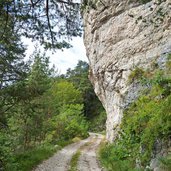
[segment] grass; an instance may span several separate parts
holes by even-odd
[[[75,143],[80,141],[82,139],[80,137],[76,137],[72,139],[72,142]]]
[[[74,142],[71,140],[69,140],[65,141],[67,140],[62,140],[57,142],[56,142],[60,147],[64,147],[72,143]]]
[[[77,171],[77,166],[78,160],[81,154],[80,150],[78,150],[73,156],[70,163],[70,167],[69,171]]]
[[[144,70],[141,68],[138,67],[134,68],[134,69],[130,74],[128,77],[128,84],[132,84],[134,81],[139,80],[144,76]]]
[[[103,141],[100,146],[99,149],[99,157],[98,155],[101,165],[108,171],[144,171],[142,170],[137,168],[133,168],[133,164],[132,161],[126,160],[120,160],[117,155],[113,153],[114,147],[111,143],[110,145]]]
[[[170,171],[171,169],[171,154],[167,155],[169,156],[163,157],[159,159],[160,165],[161,170],[168,171]]]
[[[145,83],[150,85],[150,88],[144,90],[144,92],[140,95],[138,99],[133,102],[124,112],[121,125],[120,127],[119,138],[115,140],[112,144],[102,144],[99,154],[101,156],[99,157],[102,164],[108,171],[129,171],[146,170],[146,166],[149,166],[151,159],[151,155],[154,151],[155,143],[157,140],[169,142],[170,133],[171,127],[171,122],[170,118],[171,114],[171,79],[170,75],[166,71],[171,71],[170,59],[166,64],[166,69],[161,71],[160,69],[156,70],[152,77],[144,77]],[[167,171],[171,170],[171,156],[169,155],[165,157],[160,159],[160,166],[161,170]],[[144,76],[142,70],[137,68],[130,74],[130,80],[138,79]],[[139,165],[142,169],[137,169],[137,158],[140,162],[139,161]],[[140,147],[142,149],[140,153]]]
[[[44,145],[43,145],[39,147],[16,155],[14,159],[13,158],[13,163],[8,166],[7,167],[6,171],[29,171],[33,169],[33,168],[39,164],[44,160],[47,159],[53,155],[56,151],[60,149],[60,146]]]
[[[44,160],[48,159],[50,157],[59,150],[65,146],[70,144],[74,142],[77,142],[81,140],[80,138],[75,138],[75,139],[67,141],[62,141],[58,142],[56,146],[51,144],[45,144],[33,149],[20,153],[16,154],[16,155],[9,164],[10,165],[7,165],[6,171],[29,171],[31,170],[38,165]],[[77,152],[73,157],[73,158],[71,161],[71,166],[72,169],[76,168],[78,157],[79,159],[80,152]],[[75,170],[70,170],[73,171],[77,171]]]
[[[86,147],[91,145],[92,143],[93,142],[88,142],[86,143],[82,146],[80,148],[72,157],[70,164],[70,168],[69,171],[77,171],[78,160],[79,160],[81,153],[82,149],[83,151],[85,147],[86,149]]]

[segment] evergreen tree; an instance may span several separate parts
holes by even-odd
[[[75,87],[79,89],[82,93],[84,108],[84,114],[87,118],[91,120],[93,118],[99,115],[104,110],[101,103],[94,92],[94,91],[93,87],[88,78],[89,66],[87,62],[79,60],[77,65],[73,70],[69,68],[67,71],[66,76],[65,76],[69,81],[73,83]]]
[[[9,109],[14,106],[16,102],[14,99],[16,99],[16,94],[13,93],[16,92],[17,87],[12,85],[18,82],[25,78],[27,74],[25,73],[29,70],[27,66],[23,61],[25,49],[20,41],[19,34],[16,32],[14,32],[14,28],[13,19],[10,15],[6,19],[7,14],[6,14],[3,9],[0,13],[2,15],[0,18],[0,110],[0,128],[2,127],[6,127],[5,113],[8,112]],[[20,89],[20,86],[18,84],[18,89]]]
[[[44,44],[46,48],[58,48],[60,49],[64,47],[71,47],[63,38],[74,36],[79,36],[81,33],[81,28],[79,10],[80,6],[79,3],[75,3],[74,0],[44,0],[46,1],[38,0],[23,1],[19,0],[1,0],[0,5],[0,18],[3,18],[5,22],[2,32],[0,36],[3,36],[3,32],[6,32],[6,30],[10,17],[13,18],[13,22],[15,29],[14,31],[12,26],[11,28],[15,33],[20,31],[20,35],[22,35],[35,40],[39,40],[41,44]]]

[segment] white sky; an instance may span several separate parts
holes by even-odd
[[[69,43],[71,43],[73,47],[68,49],[64,49],[63,51],[59,50],[55,50],[57,51],[53,53],[51,51],[47,51],[46,54],[46,55],[50,57],[51,66],[52,65],[54,64],[58,70],[60,74],[65,74],[67,69],[70,68],[74,68],[78,62],[78,60],[88,61],[87,57],[86,56],[85,48],[83,42],[83,38],[81,37],[75,37],[77,38],[73,38],[73,40]],[[35,48],[35,43],[28,39],[25,39],[25,37],[23,41],[27,46],[26,57],[28,58],[33,52]],[[41,47],[40,48],[43,52],[43,48]]]

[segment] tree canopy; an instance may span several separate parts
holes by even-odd
[[[20,35],[37,40],[47,48],[56,48],[60,49],[64,47],[70,47],[70,45],[64,40],[68,37],[81,35],[81,24],[80,15],[79,11],[80,5],[78,1],[70,0],[1,0],[0,5],[0,19],[1,19],[0,23],[3,23],[3,26],[1,28],[0,35],[1,39],[4,39],[7,28]]]

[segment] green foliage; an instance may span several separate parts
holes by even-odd
[[[156,71],[158,72],[145,83],[151,84],[151,88],[147,90],[126,110],[125,110],[118,139],[114,143],[110,145],[105,146],[101,151],[100,156],[102,163],[110,170],[134,170],[136,166],[138,159],[139,161],[139,166],[143,169],[149,164],[153,151],[155,147],[155,143],[157,140],[164,141],[168,141],[169,137],[171,134],[171,77],[163,71]],[[168,167],[170,167],[169,162],[171,160],[163,160],[163,163],[167,163]]]
[[[112,170],[121,171],[141,171],[141,169],[135,169],[135,165],[133,160],[127,160],[128,154],[127,149],[126,151],[126,146],[123,144],[111,145],[107,144],[103,144],[101,147],[100,152],[100,160],[103,166],[109,171],[114,171]]]
[[[10,162],[11,157],[12,153],[11,155],[12,152],[11,147],[12,142],[11,144],[11,139],[7,133],[8,132],[5,132],[1,130],[0,133],[0,168],[1,168],[6,165],[6,163]]]
[[[100,0],[83,0],[81,6],[81,12],[89,12],[90,8],[91,9],[97,10],[98,3],[99,4],[103,6],[105,7],[103,8],[108,7],[105,2],[106,1]],[[145,4],[153,0],[129,0],[129,3],[134,3],[132,2],[136,3],[134,2],[139,2],[143,4]]]
[[[78,62],[77,66],[73,69],[74,70],[68,69],[66,74],[65,77],[68,81],[73,83],[76,88],[79,89],[82,95],[84,107],[84,116],[89,120],[90,124],[90,129],[96,131],[102,131],[102,129],[105,129],[105,124],[106,116],[105,111],[101,103],[95,94],[93,87],[88,78],[88,75],[89,67],[87,63],[83,61],[78,61]]]
[[[31,150],[17,154],[13,159],[12,163],[11,163],[6,167],[6,171],[12,171],[10,170],[17,171],[29,171],[31,170],[43,160],[47,159],[55,153],[53,152],[55,152],[61,148],[58,146],[54,147],[56,146],[48,145],[46,144]]]
[[[168,156],[160,158],[159,160],[160,162],[160,168],[165,171],[170,171],[171,169],[171,155],[168,155]]]
[[[105,130],[106,116],[107,118],[106,113],[107,112],[103,111],[99,113],[100,114],[90,120],[90,131],[96,132],[100,132]]]
[[[75,137],[79,137],[83,138],[88,136],[87,129],[88,131],[88,124],[84,117],[82,112],[83,106],[84,105],[76,104],[72,105],[66,105],[61,109],[60,114],[55,117],[51,118],[53,119],[48,121],[51,123],[51,132],[53,143],[55,143],[61,141],[67,141],[72,139]]]
[[[41,151],[37,150],[37,146],[41,146],[42,143],[50,143],[54,145],[57,143],[62,146],[66,145],[71,142],[74,137],[78,137],[82,138],[87,136],[88,124],[83,115],[83,111],[82,96],[80,91],[74,87],[73,83],[63,80],[59,80],[55,81],[52,77],[52,69],[49,68],[49,62],[47,57],[37,52],[31,60],[31,64],[27,74],[27,78],[21,81],[15,82],[6,88],[10,94],[10,99],[6,98],[6,102],[11,105],[7,112],[2,116],[0,118],[3,122],[0,126],[0,168],[3,169],[15,165],[16,168],[29,168],[36,164],[46,157]],[[36,152],[35,157],[30,154],[30,150]],[[46,149],[50,152],[52,150]],[[21,155],[21,157],[15,157]],[[29,156],[34,158],[29,158]],[[23,158],[21,163],[22,156]]]
[[[135,80],[139,80],[143,78],[144,74],[144,70],[140,68],[136,67],[131,73],[128,78],[128,83],[130,84],[134,82]]]
[[[11,27],[14,27],[13,22],[13,18],[11,17],[8,18],[8,23],[6,20],[6,14],[3,9],[2,11],[0,10],[1,11],[0,16],[0,60],[0,89],[1,89],[9,85],[9,81],[11,83],[22,79],[25,75],[26,66],[25,65],[23,61],[25,49],[21,42],[20,41],[19,33],[12,30],[11,31]],[[0,2],[0,9],[1,7],[1,3],[3,2]]]
[[[53,1],[47,0],[46,3],[46,8],[43,1],[19,1],[1,0],[0,5],[0,26],[1,30],[0,33],[0,37],[4,37],[4,32],[8,32],[8,31],[16,33],[20,33],[19,36],[23,36],[34,40],[38,40],[42,44],[43,44],[45,48],[57,48],[59,49],[72,47],[68,43],[60,38],[62,37],[66,38],[66,36],[80,36],[82,32],[81,24],[79,13],[80,6],[78,2],[69,1],[69,0],[65,1],[57,0]],[[10,19],[13,21],[11,26],[10,23]],[[62,6],[64,8],[58,8]]]
[[[70,163],[70,167],[69,171],[77,171],[78,170],[77,167],[78,160],[81,154],[80,150],[79,152],[78,150],[73,156]]]
[[[4,114],[0,116],[0,169],[9,169],[13,168],[13,170],[28,170],[37,164],[42,160],[48,157],[54,151],[47,147],[41,144],[49,144],[54,146],[57,144],[61,146],[64,146],[70,143],[77,137],[80,139],[88,136],[89,124],[87,120],[95,117],[102,116],[98,118],[99,124],[104,124],[105,117],[105,113],[101,110],[102,108],[93,91],[93,89],[88,79],[88,64],[84,62],[80,61],[75,69],[68,71],[65,77],[61,78],[52,78],[53,69],[49,68],[49,61],[45,54],[41,54],[39,51],[34,53],[34,56],[30,59],[25,79],[13,82],[1,90],[5,100],[3,103],[8,104],[7,106],[3,106]],[[97,130],[104,127],[104,125],[97,125]],[[89,103],[91,99],[93,103]],[[101,111],[102,115],[99,115]],[[37,147],[42,147],[41,149]]]
[[[145,4],[153,0],[129,0],[129,3],[134,3],[132,2],[136,3],[134,2],[139,2],[143,4]]]
[[[167,75],[171,76],[171,54],[169,55],[168,56],[168,57],[166,65],[166,75]]]
[[[89,9],[96,9],[97,7],[96,6],[99,1],[97,0],[83,0],[83,1],[81,5],[81,12],[89,12]]]
[[[141,3],[145,4],[153,0],[140,0]]]
[[[32,166],[47,156],[43,154],[36,148],[44,143],[57,143],[63,145],[69,144],[74,136],[83,137],[87,137],[88,124],[84,116],[89,115],[91,106],[88,100],[92,98],[97,99],[93,93],[93,90],[88,81],[88,65],[83,62],[78,66],[75,77],[77,81],[72,81],[67,78],[63,80],[52,78],[52,69],[49,68],[49,61],[47,57],[39,52],[35,52],[31,60],[27,63],[23,61],[25,49],[20,40],[21,36],[37,40],[47,48],[56,48],[61,49],[70,47],[69,43],[65,41],[61,41],[61,37],[80,36],[82,31],[79,12],[80,5],[72,1],[61,1],[57,0],[50,3],[50,0],[46,0],[46,9],[43,1],[19,1],[1,0],[0,3],[0,170],[4,170],[8,167],[14,171],[14,164],[21,171],[20,167],[27,170],[28,165]],[[35,154],[36,158],[30,159],[34,156],[30,152],[31,149]],[[36,153],[41,155],[36,157]],[[83,65],[86,66],[84,71]],[[96,106],[93,110],[96,111]]]
[[[73,84],[65,80],[63,80],[59,82],[55,82],[52,86],[50,91],[51,91],[52,96],[53,100],[55,103],[56,108],[59,109],[59,107],[61,107],[67,104],[69,105],[70,104],[81,104],[83,100],[81,94],[81,92],[77,89],[75,88]]]
[[[49,88],[50,84],[50,77],[52,74],[52,69],[49,68],[49,57],[46,57],[45,53],[43,54],[40,53],[40,51],[38,52],[34,52],[34,57],[32,57],[33,63],[31,67],[31,70],[28,77],[28,81],[29,90],[36,95],[41,95]]]

